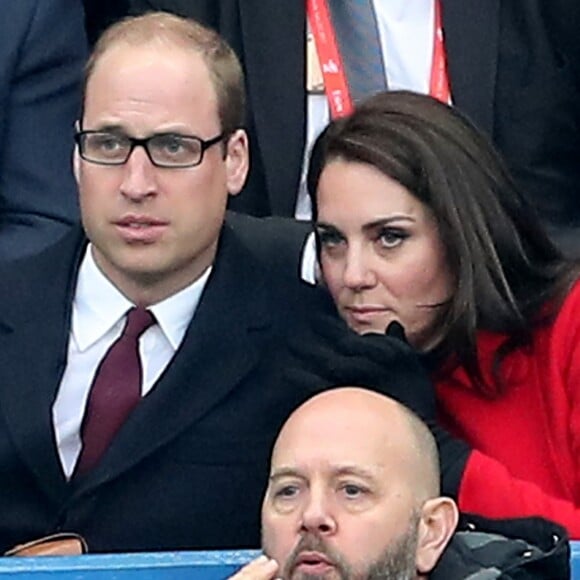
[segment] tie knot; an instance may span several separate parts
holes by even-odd
[[[133,307],[128,312],[126,325],[123,334],[134,338],[137,338],[155,322],[155,318],[149,310],[139,307]]]

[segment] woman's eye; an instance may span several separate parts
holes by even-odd
[[[382,248],[389,249],[399,246],[405,239],[409,237],[408,233],[400,230],[388,229],[384,229],[379,232],[377,236],[377,240]]]
[[[334,247],[342,243],[345,239],[339,233],[334,231],[318,230],[316,234],[319,242],[320,246],[324,248],[329,248]]]

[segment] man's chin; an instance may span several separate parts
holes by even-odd
[[[346,580],[338,571],[335,567],[330,567],[326,570],[322,571],[311,571],[295,570],[290,576],[289,580]]]

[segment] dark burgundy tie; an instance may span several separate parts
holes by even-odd
[[[82,449],[75,470],[75,475],[85,473],[95,466],[128,416],[141,398],[141,389],[142,371],[139,353],[139,337],[156,321],[150,311],[140,308],[132,308],[128,313],[125,327],[121,335],[111,346],[99,364],[90,389],[85,415],[81,429]]]

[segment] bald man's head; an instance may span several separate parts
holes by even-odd
[[[298,578],[308,575],[325,577],[334,575],[366,578],[374,569],[384,575],[394,567],[402,578],[411,578],[431,569],[454,529],[458,515],[451,499],[439,498],[439,469],[435,443],[428,429],[416,416],[394,400],[361,388],[344,387],[319,394],[302,405],[289,417],[278,436],[272,456],[270,478],[262,513],[264,550],[280,562],[284,578]],[[304,562],[304,553],[312,560]]]
[[[290,415],[279,434],[273,451],[272,464],[276,459],[278,450],[295,446],[297,438],[310,440],[310,445],[315,445],[317,440],[328,450],[325,441],[343,437],[355,449],[372,445],[385,453],[398,456],[398,460],[408,468],[409,484],[416,487],[417,496],[425,499],[439,495],[440,485],[439,461],[435,440],[426,425],[409,409],[396,401],[376,392],[356,387],[341,387],[318,394],[307,401]],[[342,454],[346,447],[341,447]]]

